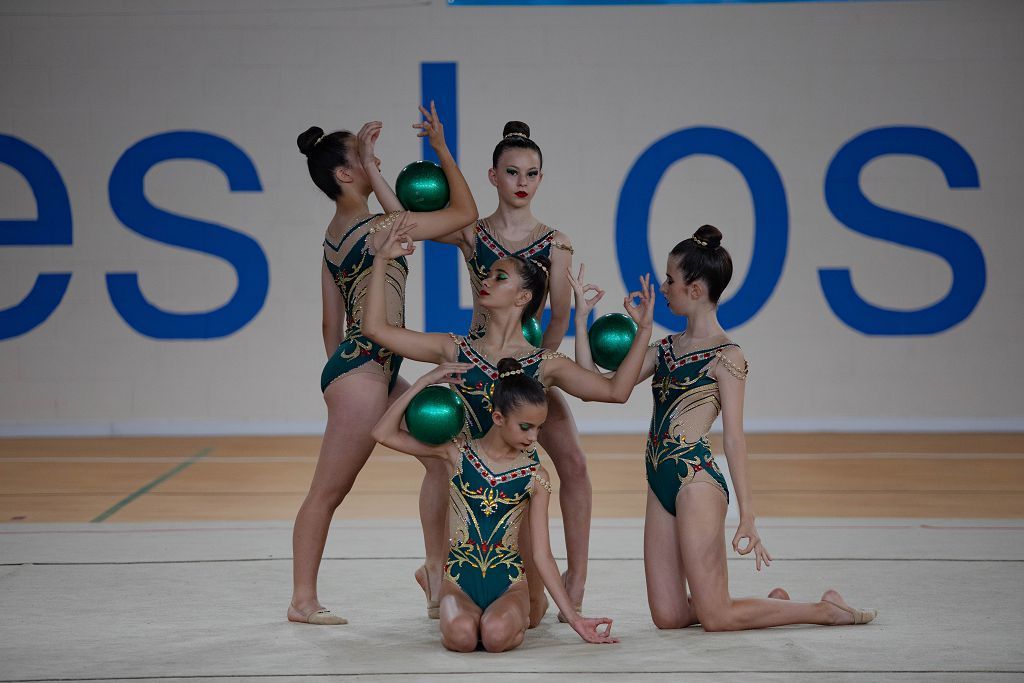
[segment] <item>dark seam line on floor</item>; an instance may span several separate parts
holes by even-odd
[[[16,562],[0,563],[0,567],[24,566],[101,566],[183,564],[233,563],[234,562],[269,562],[292,561],[293,557],[207,559],[187,560],[97,561],[93,562]],[[891,562],[938,563],[1024,563],[1024,559],[940,559],[918,558],[783,558],[775,557],[772,562]],[[421,556],[394,556],[392,557],[324,557],[321,561],[367,561],[371,562],[423,560]],[[643,562],[643,557],[607,558],[591,557],[589,562]],[[726,558],[730,562],[750,562],[750,558]],[[566,561],[565,557],[555,557],[556,560]]]
[[[526,671],[519,669],[507,671],[490,670],[482,675],[577,675],[581,674],[592,675],[617,676],[639,674],[661,675],[668,674],[812,674],[985,674],[1022,674],[1024,670],[967,669],[962,670],[821,670],[651,670],[613,671],[578,670],[570,671]],[[201,675],[126,676],[94,678],[46,678],[24,679],[0,679],[0,683],[51,683],[81,681],[197,679],[259,678],[263,679],[284,678],[310,678],[364,676],[481,676],[482,672],[372,672],[311,673],[307,674],[253,674],[249,673]]]
[[[98,523],[102,522],[135,500],[148,492],[155,487],[179,473],[200,459],[204,457],[213,451],[213,447],[207,447],[149,483],[138,489],[90,521],[93,523]]]

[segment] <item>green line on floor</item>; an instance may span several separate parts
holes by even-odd
[[[167,472],[145,485],[135,491],[90,521],[96,523],[102,522],[138,498],[147,493],[155,487],[174,476],[213,451],[211,446],[200,451]]]

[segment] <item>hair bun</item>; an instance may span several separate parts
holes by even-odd
[[[511,357],[506,357],[499,360],[497,367],[499,373],[499,377],[510,373],[514,376],[522,373],[523,367],[519,360]],[[503,376],[501,379],[505,379]]]
[[[324,134],[323,128],[312,126],[302,133],[297,138],[297,145],[300,152],[308,157],[312,152],[316,144]]]
[[[530,138],[530,128],[526,123],[519,121],[508,121],[503,128],[502,136],[506,137],[510,135],[520,135],[528,139]]]
[[[715,249],[721,246],[723,235],[719,229],[711,225],[706,225],[701,226],[694,234],[694,238],[706,244],[706,248],[711,249]]]

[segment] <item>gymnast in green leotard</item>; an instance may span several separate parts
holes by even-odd
[[[321,376],[321,387],[327,410],[327,426],[309,491],[296,517],[293,533],[293,593],[286,617],[292,621],[311,624],[344,624],[346,619],[324,608],[317,596],[317,575],[332,515],[342,502],[375,444],[368,432],[393,398],[408,386],[397,377],[401,356],[367,338],[361,328],[366,287],[371,271],[378,271],[388,282],[384,316],[396,326],[404,323],[404,288],[408,267],[403,257],[375,262],[374,253],[378,243],[391,229],[401,229],[408,239],[433,239],[476,219],[477,211],[471,193],[445,143],[441,124],[432,105],[430,111],[420,108],[424,120],[414,125],[420,137],[428,137],[440,160],[451,190],[450,206],[434,213],[406,213],[381,175],[374,145],[383,127],[380,122],[366,123],[356,136],[346,131],[327,133],[315,126],[298,136],[298,148],[306,156],[308,172],[315,185],[334,202],[334,216],[327,227],[321,269],[323,309],[323,339],[328,359]],[[374,193],[388,215],[374,214],[368,209],[369,194]]]
[[[476,438],[464,432],[449,443],[430,445],[418,440],[402,427],[403,414],[413,395],[432,383],[447,382],[458,388],[466,383],[467,372],[479,368],[471,363],[444,363],[420,379],[390,407],[373,430],[373,436],[385,446],[417,456],[438,458],[449,466],[449,548],[440,595],[440,625],[442,644],[449,650],[464,652],[474,651],[481,642],[489,653],[514,649],[522,643],[530,621],[530,603],[525,579],[527,570],[520,549],[521,532],[528,517],[535,570],[563,613],[570,615],[569,625],[589,643],[616,643],[611,634],[611,618],[587,618],[577,614],[563,585],[549,545],[547,507],[551,486],[534,444],[547,413],[545,386],[525,372],[521,361],[504,357],[494,366],[497,374],[490,400],[490,428]]]
[[[522,363],[524,372],[548,387],[557,387],[584,400],[622,403],[628,399],[645,356],[653,319],[654,290],[644,278],[642,290],[632,294],[624,303],[627,312],[638,324],[639,330],[616,376],[611,378],[582,368],[561,353],[531,346],[522,335],[522,321],[535,314],[544,298],[550,267],[545,260],[512,256],[495,261],[479,291],[481,304],[487,311],[484,336],[476,340],[447,334],[430,334],[406,329],[389,323],[385,314],[385,272],[375,267],[371,275],[363,321],[363,332],[372,340],[409,359],[433,363],[462,362],[468,366],[465,383],[455,387],[464,400],[468,414],[466,432],[470,438],[478,438],[489,429],[492,418],[492,398],[498,378],[497,359],[511,356]],[[379,262],[410,255],[415,248],[399,232],[391,234],[374,258]],[[531,623],[539,622],[546,605],[542,590],[533,598]],[[436,589],[429,583],[421,580],[430,612],[436,610]],[[422,516],[425,537],[434,537],[429,528],[444,525],[444,519]],[[437,572],[440,576],[443,562],[438,562]],[[579,611],[574,600],[574,613]]]
[[[467,337],[470,343],[484,336],[489,310],[479,293],[489,272],[499,260],[513,258],[550,262],[550,272],[557,276],[549,279],[550,318],[539,346],[558,352],[569,324],[572,292],[564,275],[572,266],[573,248],[567,233],[549,227],[534,216],[531,206],[542,185],[544,156],[528,125],[520,121],[509,121],[504,125],[501,137],[492,150],[492,166],[487,173],[489,181],[496,191],[497,207],[493,213],[457,232],[448,234],[438,240],[458,246],[464,258],[473,295],[473,313]],[[548,426],[541,434],[539,443],[552,460],[561,484],[558,498],[565,532],[566,570],[563,579],[578,611],[582,603],[587,575],[592,501],[592,489],[586,459],[571,410],[564,395],[556,389],[548,394]],[[434,581],[439,574],[439,568],[434,568]]]
[[[876,611],[851,608],[835,590],[828,590],[817,603],[793,603],[784,589],[774,589],[767,599],[734,599],[729,595],[724,528],[729,493],[726,482],[711,453],[707,435],[719,414],[723,417],[724,449],[738,502],[740,521],[731,545],[742,556],[753,552],[757,570],[772,563],[756,529],[747,473],[747,456],[742,424],[743,399],[748,367],[742,349],[729,339],[717,319],[717,303],[733,272],[730,254],[721,246],[722,233],[707,224],[671,250],[661,291],[673,313],[686,317],[686,332],[669,336],[650,346],[637,381],[652,377],[654,408],[645,456],[648,486],[644,542],[645,575],[652,619],[658,628],[680,628],[700,622],[707,631],[750,629],[797,623],[830,624],[868,623]],[[585,316],[604,292],[583,282],[583,271],[572,280],[576,301],[577,363],[592,368]],[[598,293],[587,300],[589,290]]]

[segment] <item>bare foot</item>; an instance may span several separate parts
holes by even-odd
[[[767,597],[771,599],[786,600],[790,600],[790,596],[787,591],[780,587],[777,587],[770,592]]]

